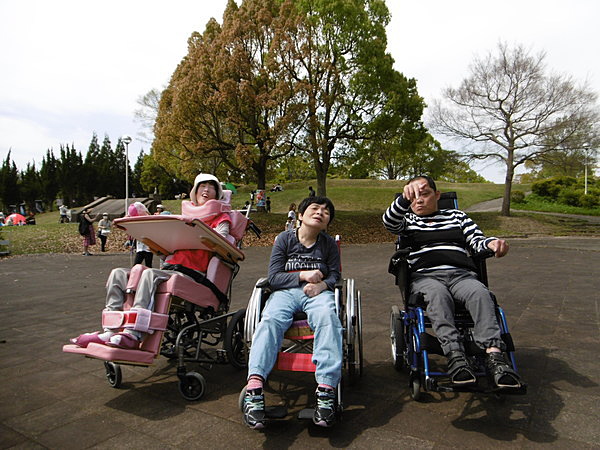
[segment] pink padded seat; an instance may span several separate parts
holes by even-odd
[[[140,350],[126,350],[99,344],[91,344],[85,349],[72,344],[63,346],[63,352],[76,353],[103,360],[133,364],[150,365],[159,353],[163,332],[157,331],[146,335],[142,342]],[[216,312],[219,307],[219,300],[209,288],[183,276],[173,275],[170,279],[158,286],[155,296],[155,303],[154,312],[168,314],[170,306],[171,296],[177,297],[202,307],[212,307]],[[232,273],[232,269],[224,263],[217,256],[210,259],[207,276],[223,293],[227,294]],[[139,278],[142,272],[148,268],[138,265],[133,267],[130,276]],[[126,301],[124,305],[124,310],[130,309],[135,295],[133,291],[126,295]]]

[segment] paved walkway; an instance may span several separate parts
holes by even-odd
[[[529,394],[500,400],[472,394],[425,394],[423,403],[410,400],[406,375],[393,371],[389,346],[389,310],[400,301],[386,266],[393,249],[388,245],[359,245],[343,248],[344,276],[352,276],[363,293],[365,372],[362,383],[347,392],[343,421],[333,430],[323,430],[290,417],[259,433],[243,427],[237,405],[238,392],[244,384],[245,374],[225,365],[202,371],[208,381],[208,392],[202,400],[192,403],[184,401],[178,392],[174,366],[163,357],[151,368],[123,367],[124,387],[115,390],[106,383],[102,363],[60,351],[69,337],[97,328],[103,303],[104,283],[111,268],[128,264],[126,253],[85,258],[78,255],[42,255],[0,260],[0,317],[0,447],[69,449],[92,448],[319,448],[338,447],[361,448],[535,448],[596,448],[600,439],[600,365],[597,358],[599,345],[600,239],[516,239],[507,258],[489,261],[490,282],[506,312],[516,345],[519,368],[529,384]],[[232,309],[244,308],[255,280],[265,272],[270,248],[251,248],[235,282]],[[274,391],[286,386],[287,398],[298,410],[315,388],[308,374],[273,373],[270,385]],[[280,397],[270,391],[268,400],[275,403]]]

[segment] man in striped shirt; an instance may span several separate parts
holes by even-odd
[[[459,385],[468,385],[476,382],[475,374],[465,355],[464,347],[454,323],[454,302],[464,305],[474,320],[474,342],[486,353],[486,364],[497,387],[520,387],[520,379],[506,361],[502,353],[505,348],[495,314],[494,302],[487,287],[477,279],[474,265],[469,255],[489,248],[498,258],[508,253],[508,243],[502,239],[485,237],[479,228],[464,212],[454,209],[438,210],[438,203],[440,194],[433,179],[427,176],[419,176],[409,181],[403,189],[403,194],[396,199],[383,215],[384,227],[394,234],[402,234],[402,243],[411,249],[408,259],[411,276],[411,292],[422,292],[427,306],[427,312],[437,337],[448,360],[448,370],[452,383]]]

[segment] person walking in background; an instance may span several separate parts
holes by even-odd
[[[295,203],[291,203],[289,207],[285,229],[288,230],[294,230],[296,226],[296,205]]]
[[[309,189],[309,193],[308,195],[309,197],[313,197],[317,194],[316,193],[312,187],[313,186],[309,186],[308,191]]]
[[[83,236],[83,256],[89,256],[93,255],[89,251],[89,246],[96,245],[95,233],[93,225],[93,222],[98,219],[99,215],[97,215],[93,218],[90,216],[94,209],[90,208],[83,210],[79,218],[80,222],[79,229],[80,234]]]
[[[111,225],[112,225],[107,213],[105,212],[102,217],[99,223],[98,228],[99,228],[98,235],[100,239],[101,243],[101,251],[106,253],[106,244],[108,236],[111,232]]]
[[[153,254],[148,246],[142,242],[138,240],[134,240],[131,244],[132,246],[135,245],[135,257],[133,265],[142,264],[152,269]],[[135,202],[129,206],[128,211],[128,216],[133,217],[141,216],[150,215],[149,211],[143,203],[139,202]]]
[[[266,199],[266,212],[269,213],[271,212],[271,201],[269,196],[267,196]]]
[[[60,219],[60,223],[67,223],[70,221],[68,217],[68,209],[66,205],[64,204],[62,204],[59,208]]]

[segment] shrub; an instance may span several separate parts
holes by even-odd
[[[562,177],[555,177],[543,180],[533,183],[532,188],[532,192],[542,197],[556,200],[563,189],[572,186],[576,184],[576,179],[572,177],[560,176]]]
[[[511,193],[511,202],[516,203],[524,203],[525,199],[525,194],[524,192],[519,190],[516,190]]]
[[[600,205],[600,191],[595,191],[589,190],[587,195],[582,193],[579,198],[579,202],[582,207],[591,208],[596,207]]]
[[[558,203],[565,204],[571,206],[581,206],[580,201],[580,196],[584,195],[582,190],[578,189],[574,189],[570,188],[571,189],[564,189],[559,193],[558,198]]]

